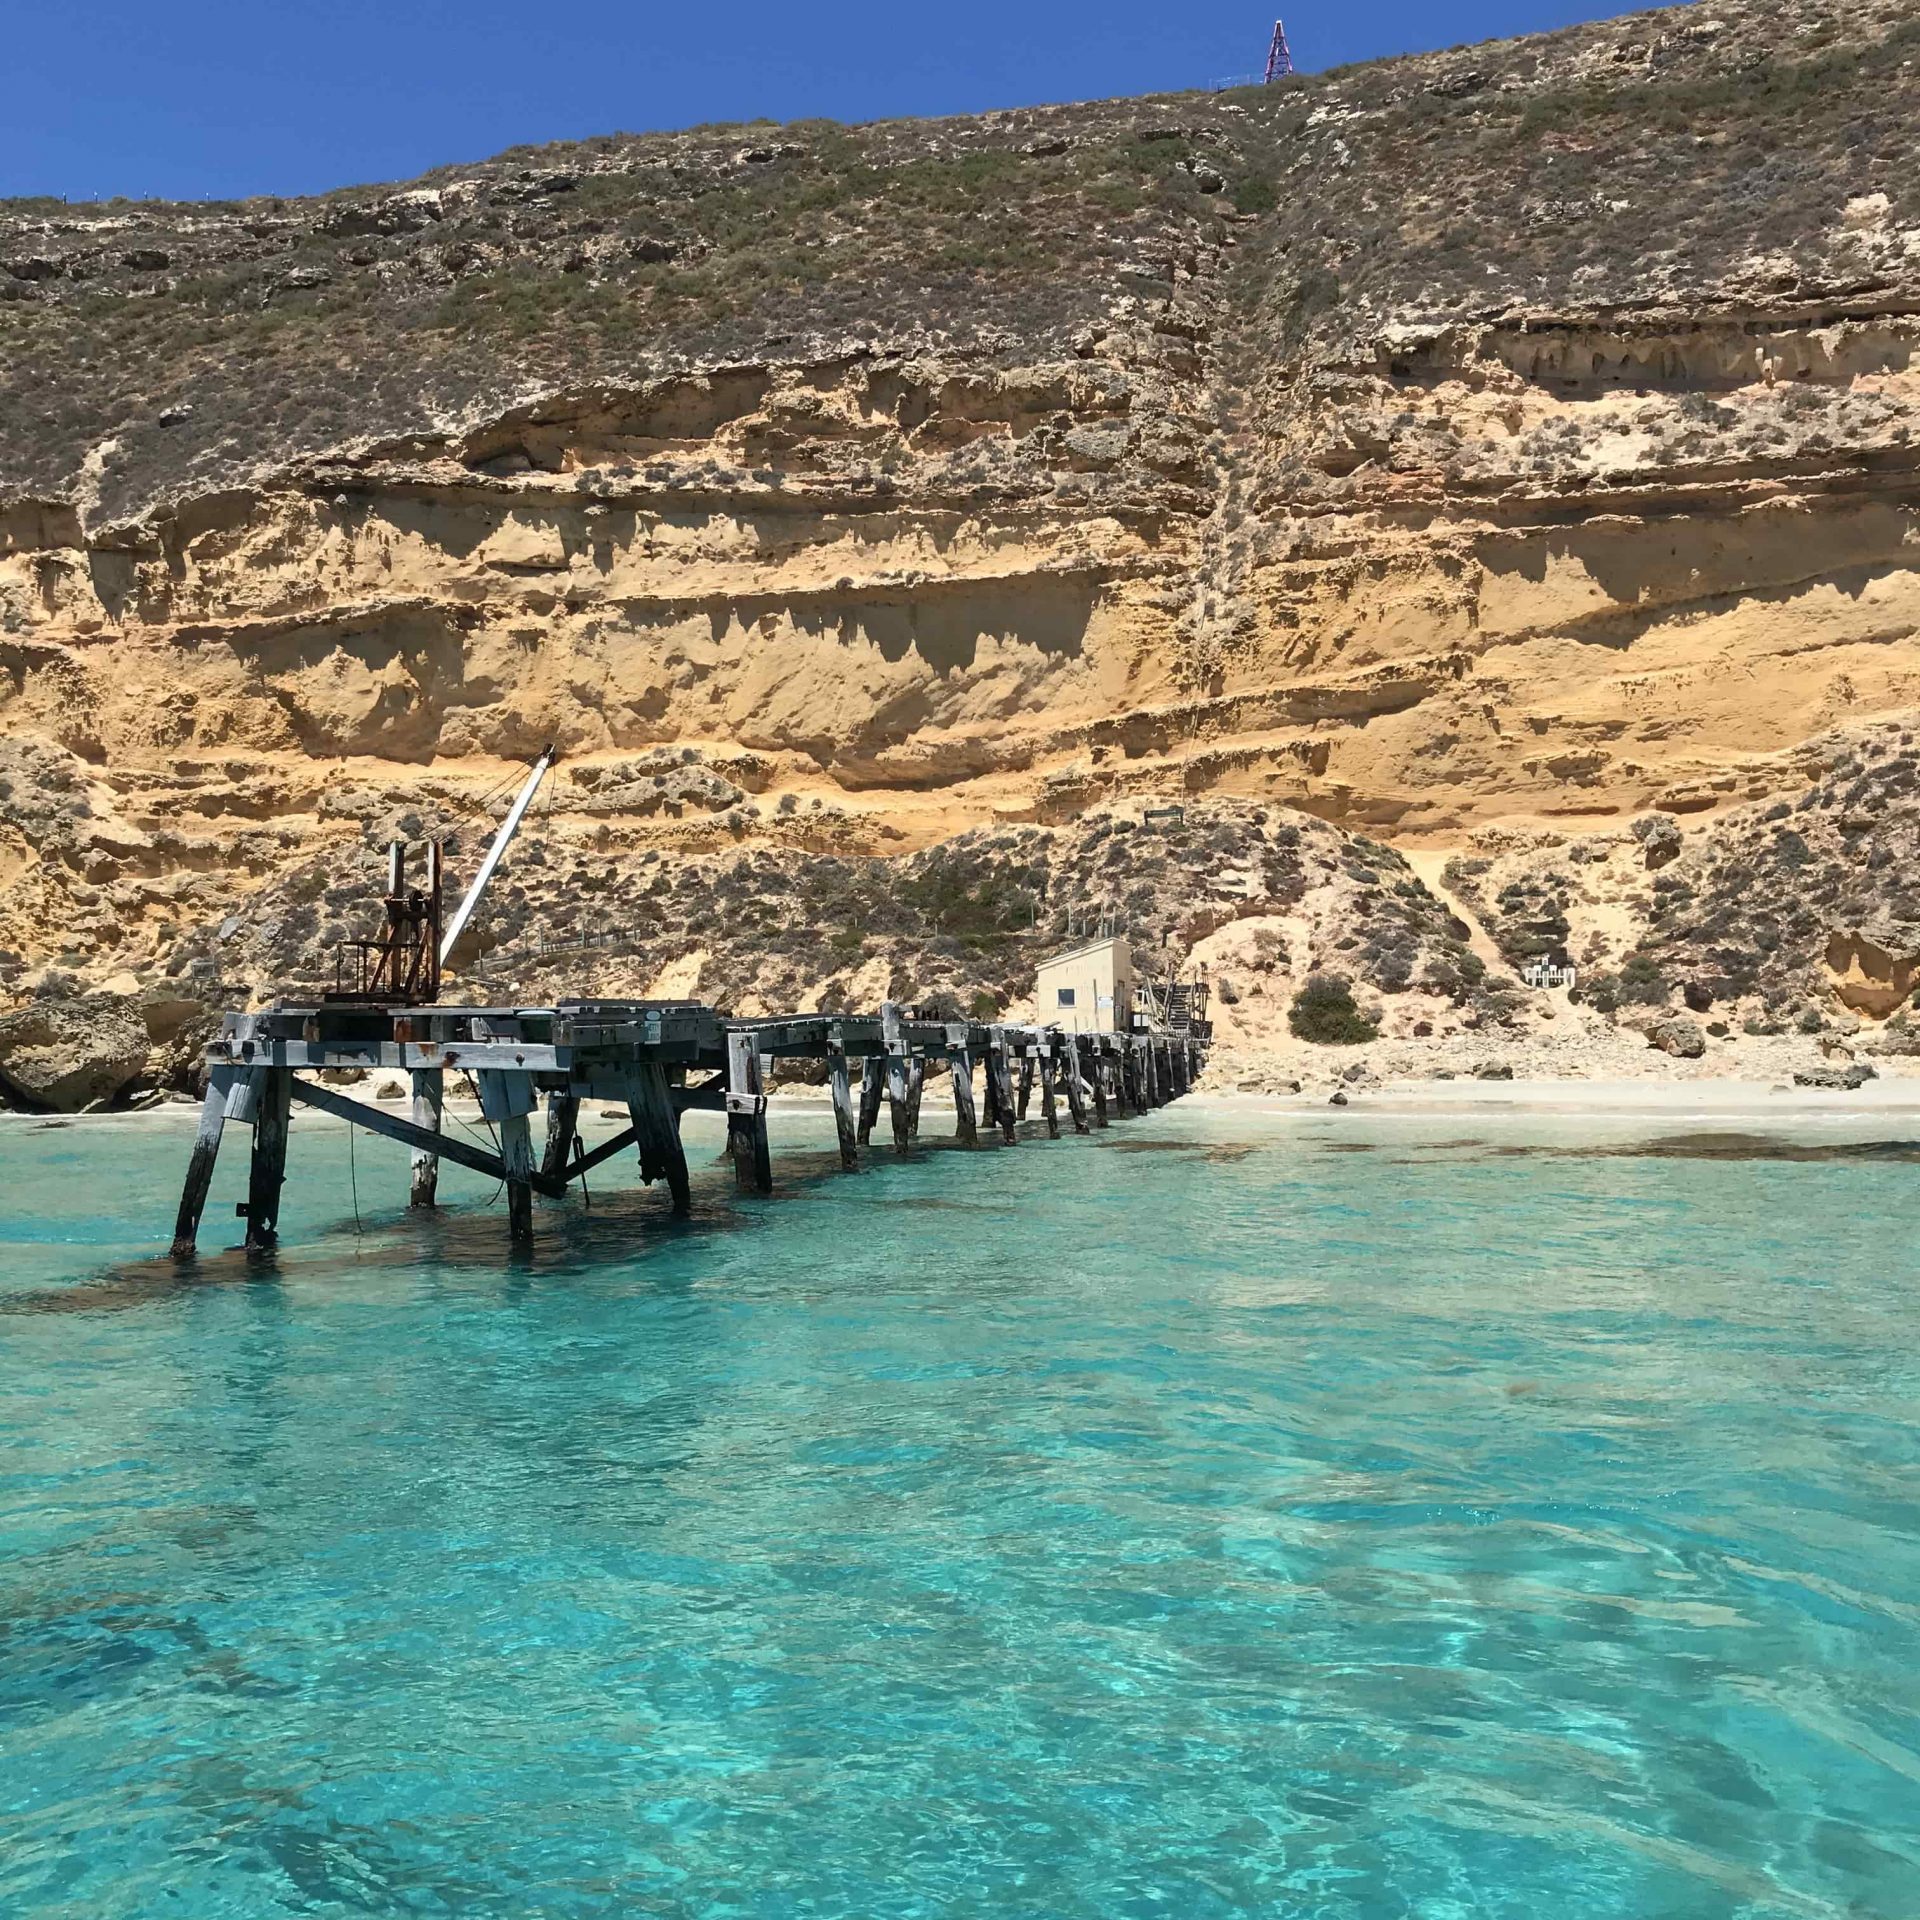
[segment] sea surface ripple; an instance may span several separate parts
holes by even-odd
[[[284,1253],[258,1266],[221,1250],[244,1169],[228,1155],[197,1267],[157,1263],[188,1136],[151,1121],[0,1130],[0,1912],[108,1920],[296,1915],[1114,1916],[1633,1920],[1904,1920],[1920,1911],[1920,1182],[1886,1142],[1661,1141],[1527,1122],[1285,1120],[1177,1109],[1094,1137],[831,1172],[821,1120],[783,1122],[776,1198],[737,1202],[696,1125],[697,1214],[683,1226],[611,1166],[590,1210],[541,1208],[539,1251],[512,1263],[487,1185],[450,1169],[443,1217],[406,1216],[403,1157],[297,1125]]]

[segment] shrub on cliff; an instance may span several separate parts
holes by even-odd
[[[1620,1001],[1627,1004],[1664,1005],[1669,997],[1669,988],[1655,960],[1648,953],[1637,951],[1628,956],[1618,975]]]
[[[1312,975],[1295,997],[1288,1013],[1289,1028],[1296,1037],[1315,1044],[1338,1045],[1362,1044],[1377,1038],[1378,1026],[1355,1003],[1348,981],[1337,976]]]
[[[1580,981],[1569,997],[1577,1002],[1583,1001],[1601,1013],[1611,1015],[1623,1006],[1635,1005],[1654,1006],[1664,1005],[1669,997],[1669,986],[1658,965],[1650,955],[1636,950],[1629,954],[1617,974],[1593,973]]]

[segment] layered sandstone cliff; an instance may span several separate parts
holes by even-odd
[[[1529,864],[1659,808],[1706,840],[1799,799],[1885,717],[1920,705],[1920,207],[1912,201],[1920,26],[1904,5],[1739,0],[1249,90],[860,128],[814,125],[597,140],[309,202],[0,208],[0,962],[17,997],[129,981],[181,1032],[188,1008],[319,963],[365,849],[398,825],[477,834],[514,760],[555,739],[567,755],[534,846],[554,884],[499,908],[498,953],[606,889],[625,924],[659,870],[809,876],[817,864],[897,855],[889,897],[954,835],[1079,837],[1169,797],[1239,834],[1251,808],[1298,808],[1331,824],[1330,872],[1381,867],[1361,833],[1415,854],[1423,957],[1475,890],[1444,891],[1442,857]],[[929,957],[951,930],[910,914],[815,985],[1014,995],[1019,968],[1099,889],[1034,884],[1024,935],[991,961]],[[780,979],[749,939],[675,931],[628,951],[621,978],[746,1000]],[[1469,984],[1380,969],[1369,906],[1342,882],[1353,945],[1320,914],[1294,957],[1481,1018]],[[1178,945],[1219,939],[1220,913],[1169,881],[1188,916],[1136,916]],[[1890,967],[1908,963],[1903,901],[1852,903]],[[1647,928],[1635,880],[1608,907],[1613,965]],[[1861,928],[1809,927],[1794,991],[1819,996],[1828,946]],[[1248,921],[1305,910],[1255,885],[1232,911]]]

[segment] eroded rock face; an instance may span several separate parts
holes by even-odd
[[[1829,937],[1825,958],[1834,997],[1844,1008],[1884,1020],[1908,1005],[1920,977],[1920,960],[1910,951],[1899,951],[1855,927],[1837,931]]]
[[[1920,105],[1912,10],[1891,0],[1733,0],[1265,89],[874,127],[610,138],[443,172],[415,185],[235,207],[0,208],[0,773],[0,986],[23,992],[46,966],[244,994],[351,929],[363,848],[407,820],[483,832],[482,798],[549,739],[569,756],[554,795],[554,887],[527,891],[527,917],[622,895],[641,860],[751,854],[782,874],[1178,798],[1293,808],[1411,849],[1464,849],[1491,877],[1462,876],[1501,953],[1706,982],[1719,1004],[1821,993],[1871,1015],[1898,980],[1858,945],[1825,978],[1823,945],[1843,933],[1904,965],[1903,909],[1885,865],[1850,874],[1845,834],[1814,847],[1833,898],[1746,953],[1694,914],[1699,862],[1827,777],[1821,743],[1920,704],[1920,215],[1902,165]],[[243,935],[270,908],[285,937]]]

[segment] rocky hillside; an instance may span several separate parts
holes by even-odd
[[[1859,1026],[1900,1014],[1920,974],[1920,750],[1912,727],[1888,723],[1817,741],[1818,770],[1798,799],[1741,809],[1689,836],[1667,815],[1644,815],[1627,827],[1452,861],[1446,872],[1516,966],[1536,957],[1575,962],[1587,975],[1579,993],[1604,1011],[1682,1006],[1761,1033]]]
[[[295,938],[287,909],[338,894],[393,821],[459,819],[472,839],[514,760],[553,738],[566,751],[539,908],[551,926],[652,900],[654,930],[622,957],[621,979],[704,963],[736,998],[771,984],[743,934],[692,928],[677,876],[745,870],[770,928],[814,885],[875,896],[871,958],[934,992],[1011,994],[1018,968],[974,947],[930,965],[945,928],[883,907],[942,846],[1078,845],[1092,824],[1180,797],[1199,831],[1239,832],[1250,807],[1378,872],[1374,843],[1515,867],[1502,889],[1657,810],[1703,848],[1833,777],[1825,747],[1920,705],[1920,217],[1910,165],[1920,106],[1920,20],[1894,0],[1703,4],[1247,90],[851,128],[815,123],[593,140],[307,201],[0,207],[0,968],[20,999],[127,981],[171,1009],[181,980],[265,988],[347,915],[344,898]],[[1795,933],[1758,994],[1820,991],[1835,936],[1900,920],[1873,869]],[[1082,889],[1150,935],[1188,927],[1188,891],[1160,912],[1115,868]],[[1665,932],[1619,919],[1612,949],[1652,954]],[[1242,896],[1243,918],[1300,910],[1284,891]]]

